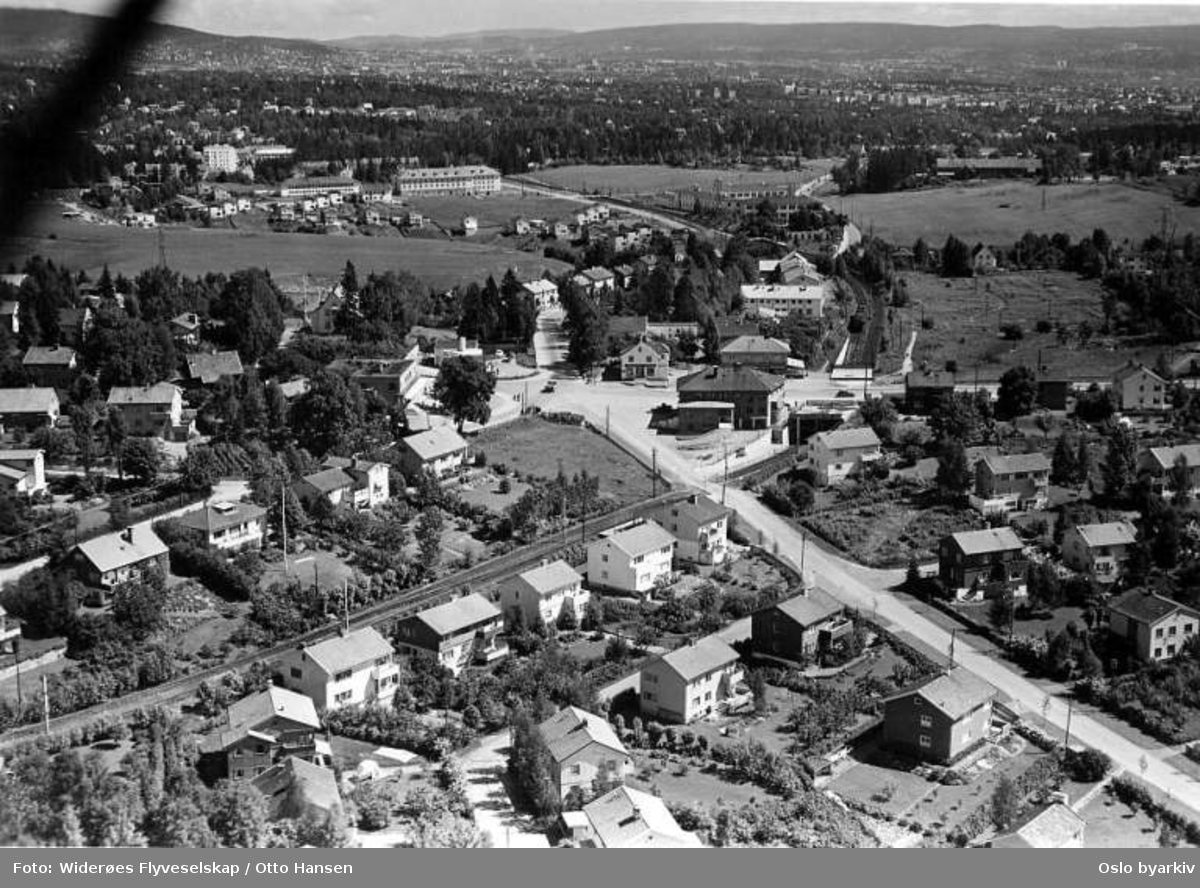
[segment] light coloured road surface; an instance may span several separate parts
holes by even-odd
[[[466,776],[467,795],[474,808],[474,819],[478,829],[489,837],[493,848],[549,848],[549,843],[545,835],[533,829],[527,818],[517,814],[501,777],[507,766],[508,731],[504,731],[481,738],[481,746],[470,750],[457,758]]]
[[[848,605],[871,613],[944,652],[950,649],[951,633],[920,615],[888,591],[902,579],[903,571],[881,571],[858,565],[822,547],[810,537],[805,545],[803,533],[760,503],[754,495],[732,487],[726,493],[726,503],[738,511],[741,522],[762,534],[762,542],[799,570],[803,546],[805,575]],[[652,450],[656,450],[660,474],[673,483],[702,489],[718,500],[721,495],[721,484],[706,482],[689,463],[667,446],[657,446],[654,434],[646,428],[646,415],[638,409],[623,409],[618,387],[610,398],[590,387],[588,392],[578,383],[563,383],[554,400],[557,406],[584,414],[595,427],[603,429],[606,418],[611,436],[649,465]],[[1077,711],[1071,717],[1071,740],[1105,751],[1121,769],[1143,776],[1144,781],[1171,795],[1174,800],[1200,813],[1200,782],[1162,760],[1175,752],[1169,748],[1146,749]],[[955,639],[955,661],[989,682],[1030,713],[1043,713],[1043,704],[1049,699],[1043,717],[1062,731],[1067,725],[1068,705],[1025,678],[1007,662],[976,650],[961,636]]]

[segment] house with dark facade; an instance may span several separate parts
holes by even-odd
[[[991,725],[995,688],[959,666],[918,687],[897,693],[884,701],[883,743],[890,748],[921,759],[942,764],[952,763],[985,741]]]
[[[74,349],[63,346],[31,346],[22,359],[22,367],[34,385],[58,389],[66,389],[70,387],[78,372],[77,356]]]
[[[327,764],[331,759],[328,743],[316,737],[321,728],[316,708],[309,697],[281,687],[273,686],[232,703],[226,710],[225,723],[205,739],[201,747],[205,753],[220,755],[224,760],[226,777],[233,779],[253,779],[284,758],[294,756],[320,764]]]
[[[139,579],[148,570],[157,570],[166,574],[169,550],[147,522],[76,544],[71,553],[81,580],[87,584],[107,590],[123,582]]]
[[[1007,590],[1016,596],[1026,595],[1026,576],[1028,564],[1023,544],[1012,528],[1005,527],[955,533],[943,538],[939,546],[939,577],[948,594],[959,600],[998,596]]]
[[[757,368],[765,372],[784,376],[788,370],[788,360],[792,354],[789,344],[779,339],[755,335],[743,335],[736,338],[721,347],[720,353],[722,363],[731,364],[739,363],[745,366]]]
[[[0,425],[5,429],[16,427],[31,429],[54,425],[60,415],[60,403],[56,390],[51,387],[32,387],[28,388],[0,388]]]
[[[974,488],[969,500],[972,506],[985,515],[998,514],[1044,508],[1048,503],[1051,460],[1043,453],[1007,455],[985,454],[976,462]]]
[[[751,647],[756,657],[782,661],[788,666],[801,664],[830,649],[853,631],[852,623],[845,618],[844,609],[840,602],[819,588],[812,587],[791,598],[751,614]]]
[[[440,665],[457,674],[470,665],[487,665],[507,655],[507,645],[499,636],[503,630],[503,619],[500,609],[477,593],[472,593],[446,603],[427,609],[401,620],[396,627],[397,646],[402,650],[428,653],[434,656]]]
[[[773,427],[784,419],[783,394],[786,378],[742,365],[710,367],[683,378],[677,384],[680,405],[692,402],[719,402],[733,405],[734,427],[738,429],[765,429]]]
[[[912,371],[905,376],[905,410],[912,414],[927,415],[932,413],[936,404],[953,393],[955,389],[955,374],[945,371]]]

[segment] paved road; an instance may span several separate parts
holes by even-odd
[[[900,583],[904,571],[873,570],[845,559],[804,534],[742,490],[731,488],[726,493],[726,503],[737,510],[742,523],[761,533],[762,543],[846,604],[868,612],[944,652],[950,649],[951,632],[922,615],[888,590]],[[652,450],[656,450],[659,470],[669,482],[702,489],[718,500],[721,495],[721,484],[705,482],[694,466],[669,448],[657,445],[653,433],[646,429],[644,413],[621,408],[620,398],[605,398],[576,384],[564,384],[555,401],[588,417],[597,427],[604,428],[606,405],[609,433],[648,465]],[[1144,748],[1083,713],[1073,712],[1071,719],[1072,740],[1105,751],[1121,769],[1143,776],[1144,780],[1200,814],[1200,782],[1162,760],[1174,753],[1170,748]],[[1008,662],[976,648],[960,635],[955,641],[955,661],[986,680],[1030,713],[1041,713],[1043,704],[1049,701],[1043,717],[1063,731],[1068,719],[1068,701],[1047,695],[1046,691],[1024,677]]]
[[[533,828],[529,820],[516,812],[501,776],[506,771],[509,736],[507,730],[483,737],[481,745],[462,754],[458,759],[465,773],[467,786],[466,793],[473,806],[475,823],[479,831],[490,837],[493,848],[550,848],[546,836]]]

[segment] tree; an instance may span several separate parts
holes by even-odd
[[[1007,631],[1011,634],[1015,613],[1015,599],[1012,592],[1006,587],[1003,592],[994,598],[989,613],[990,620],[994,628]]]
[[[942,275],[949,277],[970,277],[973,273],[971,250],[967,244],[953,235],[949,235],[942,251]]]
[[[1020,810],[1020,797],[1016,785],[1007,774],[1002,774],[992,795],[991,806],[991,819],[996,829],[1002,831],[1010,829],[1016,821]]]
[[[292,412],[292,430],[298,445],[314,455],[323,456],[361,433],[366,415],[366,407],[362,391],[337,374],[322,371],[312,379],[309,390],[297,399]]]
[[[568,359],[584,377],[605,359],[608,325],[607,316],[590,302],[569,318],[570,322],[569,327]]]
[[[347,260],[341,280],[341,284],[345,293],[349,295],[357,294],[359,287],[356,270],[353,262]]]
[[[1186,506],[1190,499],[1192,485],[1191,480],[1191,473],[1186,454],[1181,452],[1177,456],[1168,474],[1168,487],[1173,495],[1172,501],[1175,506],[1180,508]]]
[[[487,423],[491,415],[490,401],[495,390],[496,378],[480,358],[461,356],[445,360],[433,385],[431,394],[454,416],[460,434],[465,422],[469,420],[482,425]]]
[[[89,474],[94,463],[96,454],[94,429],[98,421],[98,416],[94,404],[86,403],[73,408],[71,412],[71,423],[75,438],[79,462],[84,470],[85,475]]]
[[[514,711],[511,724],[512,742],[509,752],[507,768],[520,794],[538,817],[553,816],[559,809],[560,801],[553,777],[554,769],[553,758],[537,725],[525,709],[521,708]]]
[[[967,444],[979,443],[991,437],[992,409],[988,393],[982,390],[974,394],[967,392],[955,392],[938,398],[930,411],[929,427],[936,440],[955,439]]]
[[[253,268],[232,274],[211,307],[212,318],[225,321],[223,333],[226,344],[238,351],[244,362],[253,364],[276,347],[284,330],[283,315],[284,297],[277,289],[266,271]]]
[[[414,535],[419,547],[421,563],[429,570],[435,570],[440,559],[441,539],[444,527],[444,520],[441,510],[436,506],[429,506],[420,514],[414,529]]]
[[[1087,485],[1091,478],[1093,462],[1090,449],[1086,437],[1081,435],[1078,446],[1075,463],[1076,465],[1076,483],[1083,485]]]
[[[240,848],[266,848],[270,830],[267,815],[266,798],[246,780],[224,780],[218,783],[211,796],[208,817],[210,827],[223,847]]]
[[[873,429],[880,439],[887,441],[891,439],[893,429],[898,419],[898,412],[893,401],[889,398],[883,397],[867,398],[862,404],[859,409],[861,420]]]
[[[960,501],[970,486],[972,478],[965,448],[961,441],[951,439],[943,442],[938,459],[938,465],[935,479],[939,493],[945,500],[953,502]]]
[[[1014,419],[1027,414],[1031,411],[1036,400],[1037,392],[1036,376],[1032,370],[1023,366],[1010,368],[1001,376],[997,395],[996,414],[1003,419]]]
[[[747,679],[747,683],[750,689],[752,695],[755,712],[762,714],[768,709],[767,690],[767,684],[762,670],[755,669],[750,672]]]
[[[133,476],[136,480],[145,485],[151,484],[157,479],[161,466],[161,452],[155,439],[138,437],[126,440],[122,446],[120,461],[123,471]]]
[[[1129,427],[1115,422],[1109,429],[1105,459],[1101,468],[1104,482],[1104,496],[1111,502],[1117,503],[1125,501],[1136,478],[1137,442],[1135,434]]]
[[[153,570],[147,572],[141,579],[128,581],[119,584],[112,590],[112,617],[136,640],[142,640],[155,631],[162,625],[166,593],[164,580],[160,572]]]
[[[181,484],[188,490],[209,494],[221,476],[220,464],[212,447],[205,445],[198,445],[189,449],[179,468]]]
[[[1052,483],[1064,486],[1078,483],[1078,468],[1076,450],[1068,436],[1064,434],[1059,437],[1052,455],[1050,479]]]
[[[118,409],[109,409],[106,415],[104,433],[109,452],[116,457],[120,476],[123,480],[125,468],[121,457],[127,433],[123,412]]]

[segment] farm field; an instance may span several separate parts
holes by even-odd
[[[1115,245],[1127,239],[1136,244],[1161,228],[1163,206],[1169,207],[1180,236],[1193,229],[1200,229],[1200,208],[1184,206],[1160,191],[1114,183],[1053,185],[1046,187],[1046,209],[1042,209],[1043,188],[1031,182],[1014,181],[958,185],[915,191],[827,198],[832,207],[848,214],[864,231],[870,229],[878,236],[898,246],[910,246],[920,237],[939,248],[951,233],[972,245],[979,242],[1008,248],[1027,231],[1049,235],[1063,231],[1076,240],[1104,227]]]
[[[910,304],[894,313],[887,335],[893,344],[882,360],[883,372],[898,370],[903,348],[914,329],[917,335],[913,356],[913,368],[943,369],[948,361],[956,362],[961,382],[972,383],[977,368],[980,382],[995,382],[1010,367],[1022,365],[1036,368],[1039,358],[1049,374],[1069,372],[1075,379],[1105,378],[1132,358],[1152,365],[1161,349],[1155,346],[1129,345],[1096,336],[1083,345],[1076,332],[1084,320],[1096,331],[1102,323],[1102,289],[1099,282],[1084,280],[1063,271],[1001,273],[977,279],[949,279],[922,272],[902,272]],[[1024,332],[1020,340],[1000,339],[1000,325],[1018,323]],[[1069,333],[1066,344],[1060,342],[1056,328],[1062,323]],[[1038,333],[1038,322],[1050,322],[1050,331]],[[921,318],[932,322],[932,329],[923,329]]]
[[[629,195],[712,186],[718,178],[725,185],[791,184],[798,186],[826,174],[836,165],[837,161],[825,159],[807,161],[800,170],[790,171],[735,169],[696,169],[649,165],[582,165],[539,170],[531,174],[530,178],[552,185],[586,193],[599,192],[613,196]]]
[[[559,275],[569,267],[563,263],[505,247],[450,240],[413,238],[290,234],[170,227],[163,229],[168,266],[183,274],[193,276],[257,266],[282,275],[308,274],[318,278],[338,278],[348,259],[354,263],[361,276],[372,271],[407,270],[437,289],[484,279],[490,274],[499,279],[509,267],[516,267],[520,275],[534,277],[547,270]],[[158,262],[159,232],[61,219],[58,205],[43,205],[29,227],[36,234],[14,240],[5,258],[19,265],[28,257],[39,254],[75,270],[84,270],[95,279],[107,262],[112,274],[122,273],[131,277]]]
[[[557,475],[560,463],[565,474],[571,476],[583,470],[600,478],[600,493],[614,498],[621,506],[651,498],[653,485],[650,472],[632,457],[597,433],[581,427],[558,424],[535,418],[526,418],[482,431],[472,442],[472,452],[486,452],[489,465],[503,464],[512,472],[550,479]]]
[[[448,230],[458,228],[464,216],[469,215],[476,217],[479,223],[479,236],[497,233],[507,227],[514,217],[553,219],[576,211],[583,205],[576,202],[534,194],[522,195],[519,191],[506,190],[483,197],[461,196],[411,197],[405,203]]]

